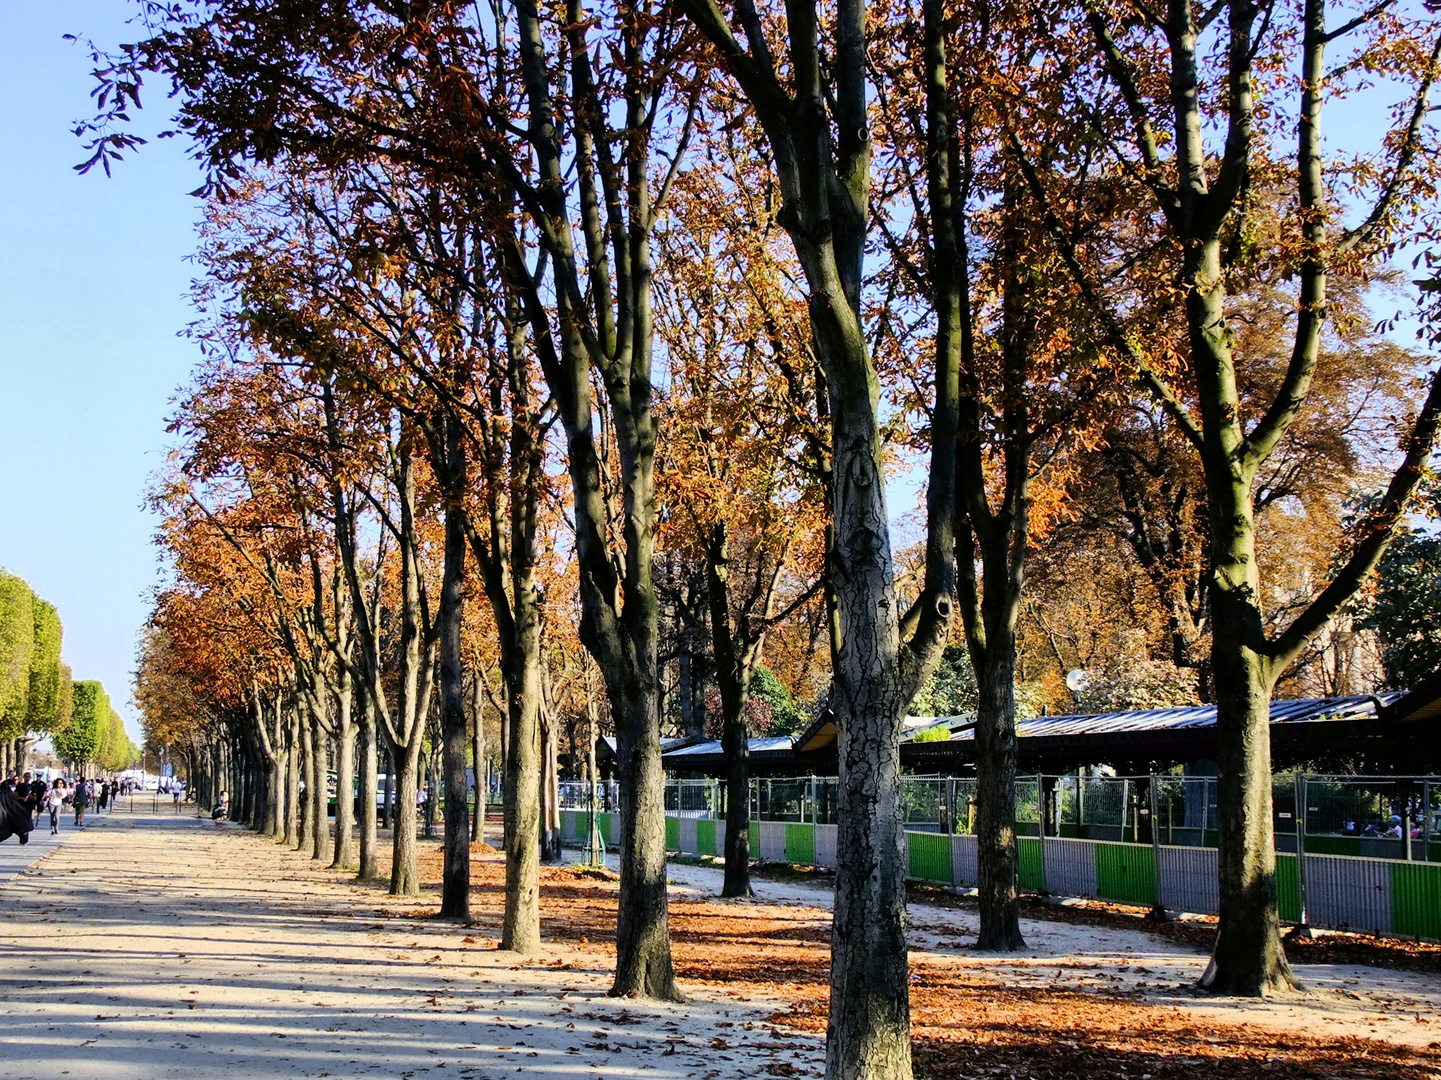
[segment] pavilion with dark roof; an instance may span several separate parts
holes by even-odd
[[[1278,770],[1299,766],[1326,773],[1413,774],[1441,770],[1441,679],[1441,674],[1411,693],[1273,701],[1271,709],[1272,766]],[[1122,775],[1141,775],[1214,758],[1217,717],[1215,704],[1094,714],[1048,715],[1018,722],[1018,769],[1023,773],[1060,774],[1104,764]],[[963,776],[974,771],[974,716],[907,718],[900,742],[901,766],[911,773]],[[753,776],[834,775],[837,768],[836,725],[827,713],[797,735],[751,739],[749,767]],[[720,740],[667,740],[662,759],[668,773],[722,777],[726,765]],[[950,734],[947,740],[915,739],[917,732],[944,724]]]

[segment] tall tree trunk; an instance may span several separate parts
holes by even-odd
[[[362,881],[370,881],[378,878],[377,793],[379,789],[378,764],[378,736],[375,711],[368,694],[362,691],[360,702],[359,740],[360,744],[359,790],[359,861],[357,877]]]
[[[838,730],[839,777],[836,888],[826,1075],[833,1080],[910,1076],[909,973],[904,921],[906,868],[903,863],[899,802],[899,741],[902,710],[906,707],[897,660],[899,630],[877,424],[866,398],[834,401],[836,561],[832,574],[841,623],[841,647],[831,697]]]
[[[612,994],[620,997],[634,993],[650,998],[681,999],[675,984],[669,944],[665,831],[664,774],[660,757],[659,728],[653,649],[637,659],[630,691],[620,700],[612,693],[610,702],[617,730],[621,831],[619,850],[621,880],[617,932],[617,972]]]
[[[771,617],[775,583],[780,571],[779,564],[770,576],[770,588],[765,591],[761,627],[753,633],[749,620],[743,613],[739,627],[733,627],[729,588],[731,575],[728,529],[724,520],[710,527],[705,544],[707,602],[716,677],[720,692],[723,721],[721,741],[726,770],[727,788],[724,879],[722,896],[743,897],[751,894],[749,867],[749,802],[748,745],[750,733],[746,714],[754,668],[759,658],[765,635],[764,622]],[[763,563],[754,567],[759,582],[766,573]]]
[[[535,953],[540,947],[539,889],[540,823],[539,717],[541,684],[538,643],[539,627],[537,619],[526,619],[517,623],[518,646],[507,660],[509,746],[506,753],[503,798],[505,826],[506,890],[501,948],[524,954]]]
[[[284,829],[283,842],[291,848],[299,848],[300,804],[300,787],[302,762],[301,723],[299,707],[290,708],[286,725],[285,754]]]
[[[488,778],[485,759],[485,749],[483,723],[483,708],[481,702],[480,674],[477,670],[472,682],[470,725],[476,796],[474,810],[471,820],[471,840],[483,842],[488,786]]]
[[[312,837],[312,859],[329,865],[333,854],[333,843],[330,828],[328,780],[329,768],[329,739],[323,727],[317,721],[312,723],[313,770],[315,785],[311,803],[314,823]],[[337,786],[337,803],[342,796]]]
[[[263,746],[267,768],[266,815],[265,819],[266,835],[278,841],[283,840],[285,833],[287,783],[289,768],[286,728],[282,698],[278,692],[273,696],[273,711],[269,719],[268,745]]]
[[[389,892],[393,895],[416,896],[420,893],[417,850],[417,802],[419,763],[422,741],[418,732],[408,745],[403,747],[392,745],[391,752],[396,765],[396,801],[393,812],[392,867]]]
[[[441,917],[465,921],[469,920],[470,862],[470,826],[467,802],[466,764],[470,727],[466,706],[461,642],[465,561],[467,541],[459,501],[464,495],[463,490],[448,493],[455,502],[445,510],[443,575],[438,616],[440,667],[440,720],[443,748],[444,802],[444,851]],[[446,472],[449,480],[464,482],[463,434],[458,421],[448,416],[441,421],[445,432]]]
[[[540,810],[539,833],[541,861],[551,864],[559,864],[563,858],[559,821],[558,736],[545,696],[545,678],[542,674],[542,707],[538,725],[541,739],[540,762]]]
[[[733,715],[729,708],[723,722],[722,745],[726,768],[726,801],[723,897],[746,897],[752,894],[749,870],[750,853],[749,842],[750,807],[749,800],[748,743],[749,734],[743,707]]]
[[[355,847],[353,833],[356,816],[354,792],[356,769],[355,756],[357,731],[353,715],[353,687],[349,671],[342,669],[339,675],[335,697],[337,741],[335,838],[332,867],[346,870],[355,864]],[[362,798],[366,793],[362,784],[360,791]],[[369,797],[373,800],[373,791]]]
[[[283,770],[281,763],[266,756],[260,767],[260,789],[257,793],[257,804],[256,829],[267,837],[276,838],[282,835],[283,801]]]
[[[297,710],[299,717],[300,783],[299,825],[296,847],[299,851],[314,853],[316,828],[315,797],[317,788],[315,747],[318,731],[314,717],[307,705],[300,705]]]
[[[1014,635],[990,639],[976,672],[979,692],[975,741],[977,783],[975,831],[978,847],[980,925],[977,945],[980,950],[1010,952],[1025,948],[1019,921],[1015,783],[1017,755],[1014,692]]]
[[[693,667],[689,629],[683,625],[680,644],[677,655],[678,671],[677,693],[679,697],[683,732],[686,738],[698,740],[704,738],[704,712],[696,710],[696,700],[693,693],[692,674]]]
[[[502,832],[503,848],[507,843],[511,828],[509,817],[505,811],[505,797],[504,786],[509,783],[510,769],[510,710],[508,705],[500,714],[500,737],[498,745],[498,751],[500,755],[500,772],[502,788]]]
[[[1255,530],[1248,477],[1226,485],[1211,483],[1212,567],[1211,583],[1212,637],[1211,664],[1217,708],[1219,923],[1217,941],[1201,985],[1216,993],[1256,996],[1293,991],[1297,985],[1281,944],[1275,873],[1270,746],[1270,705],[1273,686],[1269,660],[1256,652],[1252,645],[1265,639],[1260,623],[1259,580],[1255,559]],[[1218,498],[1229,487],[1230,499]]]

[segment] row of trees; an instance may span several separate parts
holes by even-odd
[[[61,660],[63,629],[56,607],[37,596],[23,579],[0,569],[0,768],[6,776],[23,769],[28,752],[38,739],[49,736],[56,756],[82,770],[91,765],[110,771],[124,770],[140,757],[99,681],[73,682],[71,668]]]
[[[507,948],[538,948],[537,867],[553,803],[549,645],[574,633],[607,700],[623,794],[615,993],[675,997],[666,910],[660,739],[669,694],[690,731],[708,679],[716,686],[733,792],[744,773],[751,690],[768,641],[817,681],[841,737],[828,1076],[910,1075],[897,734],[912,700],[974,684],[982,948],[1020,949],[1014,813],[1016,687],[1039,679],[1041,642],[1061,671],[1100,637],[1086,611],[1146,605],[1126,663],[1168,695],[1204,695],[1219,705],[1221,922],[1207,987],[1256,995],[1293,986],[1278,935],[1270,795],[1269,700],[1290,672],[1335,673],[1335,622],[1367,581],[1427,473],[1441,406],[1426,360],[1390,344],[1370,312],[1403,249],[1424,261],[1434,234],[1438,148],[1430,118],[1441,36],[1426,12],[1243,0],[1003,5],[984,0],[764,5],[693,0],[473,6],[187,0],[143,5],[154,36],[99,59],[93,166],[139,142],[126,123],[146,74],[163,73],[211,181],[196,334],[208,359],[175,416],[181,449],[155,491],[176,581],[156,603],[155,673],[226,748],[264,826],[329,853],[322,805],[297,811],[299,776],[323,777],[332,744],[344,792],[356,737],[364,792],[378,738],[398,776],[392,889],[414,891],[413,795],[432,713],[445,783],[445,915],[465,916],[469,899],[465,777],[482,685],[504,720]],[[1326,104],[1358,94],[1390,121],[1376,144],[1339,151],[1321,135]],[[926,479],[914,545],[893,542],[885,479],[897,467]],[[731,797],[726,891],[744,888],[745,800]],[[1429,345],[1431,282],[1411,309]],[[1377,492],[1342,529],[1354,485]]]
[[[83,774],[94,769],[110,774],[134,767],[142,758],[142,752],[129,737],[120,714],[113,707],[100,681],[86,680],[73,684],[71,714],[67,723],[50,736],[55,754]]]
[[[34,738],[63,729],[70,719],[72,704],[72,684],[70,668],[61,661],[62,627],[56,607],[38,597],[23,579],[0,569],[0,766],[7,776],[20,766]]]

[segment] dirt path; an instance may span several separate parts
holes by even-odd
[[[719,871],[673,863],[671,925],[677,968],[691,1002],[664,1006],[609,1000],[616,884],[566,867],[545,870],[542,888],[544,958],[524,964],[495,948],[503,866],[495,854],[476,858],[473,928],[434,921],[435,895],[400,901],[232,826],[167,815],[117,815],[84,830],[0,889],[0,1052],[15,1078],[380,1077],[495,1080],[515,1074],[571,1080],[685,1077],[706,1080],[820,1075],[827,980],[830,892],[811,883],[758,880],[758,902],[718,902]],[[1425,1080],[1441,1078],[1441,979],[1434,974],[1312,964],[1301,970],[1315,992],[1285,1004],[1213,1000],[1188,991],[1205,956],[1145,930],[1026,920],[1027,955],[984,957],[964,946],[974,936],[973,912],[934,904],[912,904],[912,1002],[918,1073],[934,1080],[1015,1075],[1057,1080],[1106,1075],[1172,1080],[1309,1080],[1334,1077]],[[440,847],[422,844],[422,878],[438,884]]]
[[[513,1075],[565,1078],[683,1077],[714,1080],[771,1075],[819,1075],[823,1052],[818,1037],[774,1034],[763,1018],[787,1004],[778,998],[741,1004],[701,986],[686,1005],[641,1005],[605,998],[612,961],[600,950],[560,942],[548,948],[543,963],[522,965],[484,930],[471,931],[421,918],[435,903],[398,901],[238,829],[192,818],[135,815],[109,818],[77,835],[0,889],[6,917],[0,932],[0,1056],[10,1077],[134,1080],[203,1077],[386,1077],[478,1080]]]
[[[1182,1009],[1197,1021],[1332,1038],[1369,1038],[1418,1049],[1435,1048],[1441,1039],[1441,977],[1419,973],[1340,964],[1308,964],[1295,969],[1309,990],[1303,997],[1267,1002],[1211,997],[1193,989],[1207,963],[1207,955],[1145,930],[1023,919],[1022,931],[1029,948],[1019,955],[981,954],[968,947],[978,933],[975,909],[912,903],[909,907],[911,960],[944,970],[951,969],[1013,987],[1123,995],[1134,1001]],[[830,922],[831,893],[827,887],[805,883],[756,880],[755,891],[759,900],[811,909],[806,917],[823,926]],[[692,895],[716,894],[722,881],[721,870],[674,863],[669,870],[672,883]]]

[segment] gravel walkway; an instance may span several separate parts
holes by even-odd
[[[635,1077],[729,1080],[766,1075],[820,1075],[823,1049],[817,1037],[773,1034],[762,1019],[786,1003],[753,1000],[745,1006],[700,989],[687,1004],[662,1006],[608,999],[611,963],[600,951],[548,945],[542,961],[523,964],[482,933],[420,917],[435,902],[397,900],[237,828],[186,816],[115,814],[82,831],[0,889],[7,917],[0,931],[0,1054],[10,1078],[113,1080],[210,1077],[379,1077],[484,1080],[516,1075],[592,1080]]]

